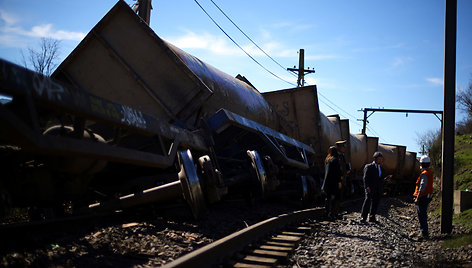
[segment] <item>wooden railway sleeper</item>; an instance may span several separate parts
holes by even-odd
[[[311,231],[311,228],[302,223],[300,226],[294,228],[290,227],[286,230],[280,231],[273,235],[268,240],[263,240],[259,243],[250,245],[239,253],[236,261],[229,266],[235,267],[272,267],[276,265],[285,263],[293,250],[297,247],[298,243],[306,233]]]

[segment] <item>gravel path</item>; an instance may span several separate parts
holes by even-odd
[[[472,245],[454,249],[443,248],[442,244],[447,235],[440,234],[440,216],[429,214],[430,239],[422,240],[419,236],[419,226],[414,205],[409,198],[383,198],[379,206],[378,223],[359,223],[361,204],[356,204],[343,215],[343,219],[335,222],[321,221],[313,221],[313,232],[302,242],[294,253],[291,262],[287,267],[472,267]],[[460,226],[453,226],[453,233],[463,233],[467,230]],[[432,204],[429,209],[433,211],[438,204]]]

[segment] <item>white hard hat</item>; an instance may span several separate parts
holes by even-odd
[[[428,156],[424,155],[420,158],[420,163],[430,163],[430,158]]]

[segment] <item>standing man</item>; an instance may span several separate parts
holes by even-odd
[[[427,212],[428,206],[432,198],[433,190],[433,171],[430,167],[430,161],[429,156],[423,155],[420,160],[421,173],[417,180],[416,185],[415,191],[413,195],[415,196],[415,201],[420,227],[421,234],[423,238],[428,238],[429,234],[428,229],[427,216]]]
[[[361,218],[360,222],[365,222],[369,213],[369,222],[377,222],[376,217],[375,218],[378,205],[382,192],[382,186],[384,180],[388,181],[391,176],[386,176],[385,170],[381,166],[383,162],[383,156],[380,152],[376,152],[373,154],[374,162],[365,165],[364,170],[363,179],[365,191],[365,199],[362,207]]]

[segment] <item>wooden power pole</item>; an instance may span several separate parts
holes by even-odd
[[[150,25],[150,15],[152,7],[151,2],[153,0],[136,0],[136,4],[135,5],[134,10],[146,23],[146,24]]]
[[[287,68],[288,71],[297,72],[298,74],[297,87],[301,87],[304,86],[304,78],[305,74],[314,73],[315,73],[315,70],[313,68],[312,70],[308,69],[304,69],[304,49],[300,49],[299,54],[299,66],[297,69],[294,65],[294,68]]]
[[[443,138],[442,143],[442,167],[441,171],[442,185],[441,221],[441,233],[452,233],[453,203],[453,189],[454,167],[454,150],[455,128],[455,85],[456,63],[456,43],[457,11],[457,0],[446,0],[445,11],[445,42],[444,85],[444,108],[442,134]]]

